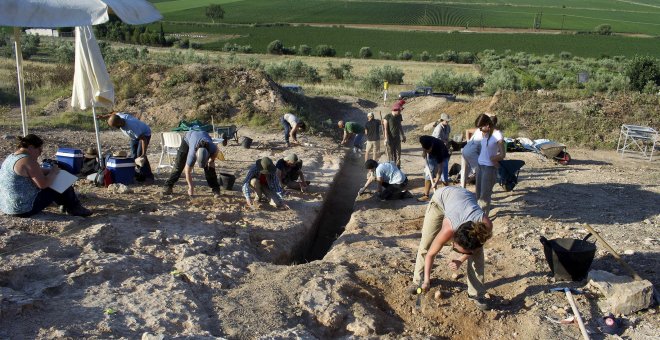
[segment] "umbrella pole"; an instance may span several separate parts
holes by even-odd
[[[97,148],[99,160],[99,162],[103,168],[105,168],[104,159],[103,155],[101,151],[100,135],[99,131],[98,122],[96,115],[95,108],[96,107],[92,106],[92,110],[94,122],[96,140],[97,144]]]
[[[26,136],[28,134],[27,121],[27,111],[25,99],[25,92],[23,72],[22,62],[23,62],[21,46],[21,32],[18,27],[14,27],[14,43],[16,59],[17,69],[17,78],[18,83],[20,104],[22,123],[23,136]]]

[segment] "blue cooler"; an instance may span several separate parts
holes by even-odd
[[[74,175],[79,173],[81,170],[83,162],[83,153],[80,149],[70,148],[59,148],[56,154],[56,158],[58,162],[58,166]]]
[[[113,181],[115,183],[119,183],[127,185],[134,183],[135,169],[135,163],[133,158],[120,158],[110,157],[107,162],[106,166],[112,175]]]

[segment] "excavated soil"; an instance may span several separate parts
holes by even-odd
[[[187,197],[183,179],[175,188],[175,196],[160,197],[160,186],[131,186],[132,193],[113,192],[78,181],[76,188],[84,204],[96,212],[91,218],[61,216],[55,206],[27,220],[0,215],[0,338],[139,338],[145,333],[173,338],[338,338],[355,336],[372,338],[545,339],[580,338],[578,326],[554,324],[546,318],[563,319],[571,311],[563,294],[546,292],[552,287],[567,286],[584,288],[585,282],[554,282],[545,263],[539,238],[584,237],[584,222],[596,228],[615,249],[628,254],[623,258],[643,277],[658,285],[660,176],[658,161],[649,162],[635,157],[622,157],[611,151],[569,149],[574,161],[566,167],[530,153],[508,153],[508,158],[525,160],[518,187],[507,193],[497,186],[494,196],[494,237],[485,246],[487,287],[494,309],[483,313],[467,300],[463,267],[455,280],[445,264],[453,254],[445,249],[436,260],[432,290],[417,300],[407,293],[426,205],[413,199],[383,202],[367,195],[355,196],[364,179],[363,158],[336,147],[336,141],[306,135],[304,142],[314,146],[292,148],[304,162],[304,172],[313,185],[308,193],[289,191],[287,200],[292,210],[280,210],[266,206],[257,211],[246,211],[239,186],[249,165],[262,156],[281,157],[290,151],[282,149],[279,132],[261,133],[246,130],[241,133],[256,139],[253,149],[244,149],[234,142],[223,150],[228,160],[216,162],[219,169],[238,176],[234,191],[224,191],[220,198],[213,198],[199,170],[194,175],[198,188],[196,197]],[[408,103],[404,112],[409,141],[404,144],[403,170],[409,175],[413,194],[420,196],[423,164],[415,138],[430,118],[422,113],[430,104],[422,99]],[[660,321],[655,307],[625,317],[625,338],[642,339],[657,338]],[[34,130],[48,141],[44,155],[54,155],[56,145],[92,145],[92,133],[64,130]],[[599,333],[598,294],[586,288],[587,294],[577,296],[577,304],[593,338],[615,338]],[[600,245],[592,267],[620,274],[626,273]],[[344,110],[335,113],[346,118],[364,120],[364,113],[356,100],[342,98]],[[104,132],[101,139],[106,147],[125,148],[127,142],[118,132]],[[159,142],[153,141],[150,158],[153,167],[158,164]],[[0,140],[0,149],[4,155],[14,150],[9,139]],[[326,255],[321,248],[337,237]],[[160,185],[168,173],[166,169],[157,176]],[[437,110],[446,104],[440,102],[430,105]],[[4,129],[0,134],[18,133]],[[433,298],[438,289],[443,297]],[[460,162],[456,154],[450,162]]]

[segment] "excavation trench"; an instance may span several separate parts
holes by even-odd
[[[313,237],[309,243],[307,249],[301,252],[300,256],[296,262],[301,263],[309,262],[322,259],[330,249],[334,241],[341,235],[350,219],[354,209],[355,200],[359,190],[364,183],[365,179],[363,158],[350,153],[345,158],[342,166],[335,178],[324,204],[311,229]]]

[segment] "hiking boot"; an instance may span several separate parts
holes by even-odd
[[[428,202],[430,198],[429,197],[428,195],[424,195],[422,196],[418,198],[417,197],[417,201],[422,202]]]
[[[402,199],[411,198],[415,197],[410,192],[410,191],[407,190],[402,193]]]
[[[173,193],[173,188],[170,186],[165,186],[162,191],[162,195],[172,195]]]
[[[214,198],[219,198],[221,194],[221,192],[219,188],[215,189],[212,189],[212,194]]]
[[[90,210],[85,208],[81,205],[79,204],[71,208],[66,209],[68,214],[74,216],[88,217],[94,213]]]
[[[483,311],[486,311],[490,309],[490,308],[487,301],[484,297],[476,296],[470,296],[468,293],[468,300],[472,301],[477,307],[479,309]]]

